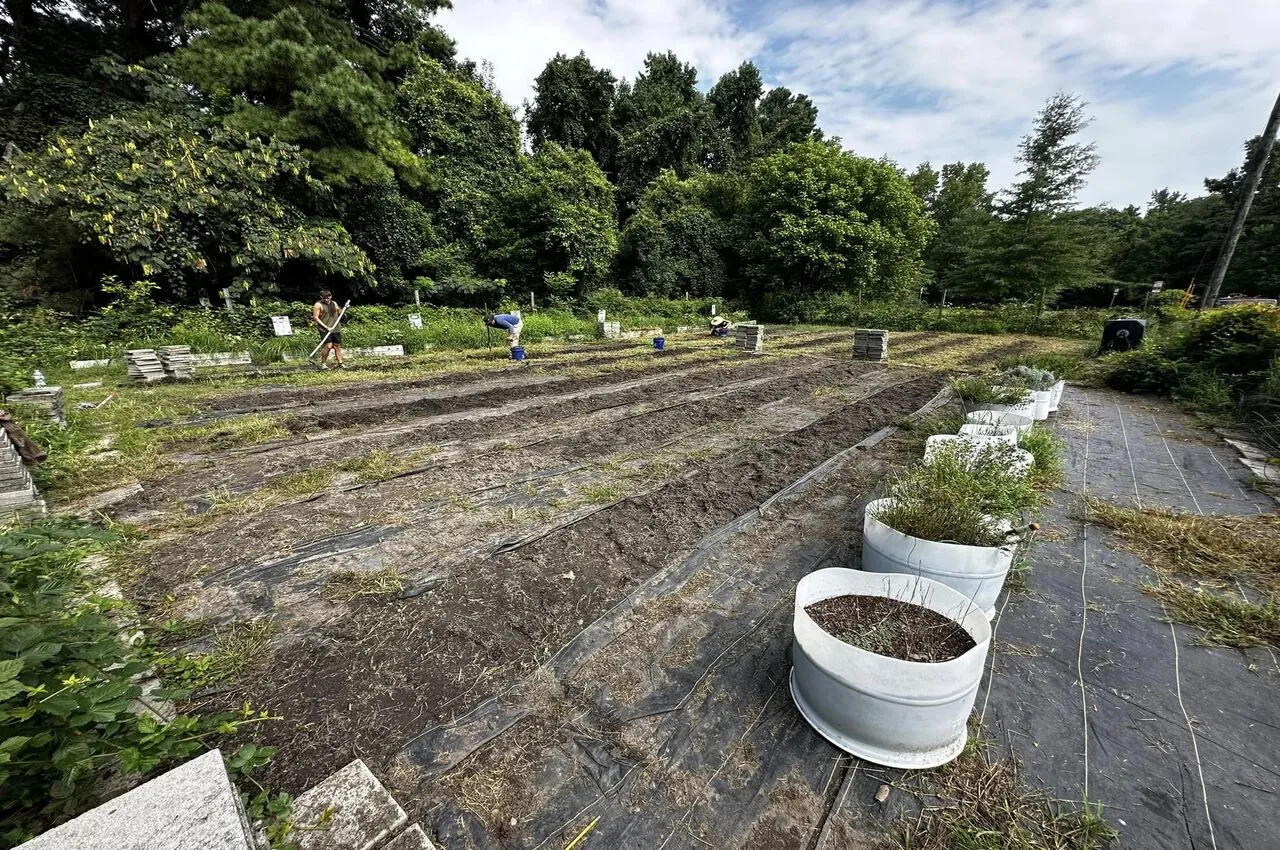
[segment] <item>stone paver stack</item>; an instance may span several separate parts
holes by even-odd
[[[8,394],[7,399],[8,403],[15,405],[23,405],[39,409],[43,415],[61,425],[66,425],[62,387],[54,386],[43,387],[31,388]]]
[[[139,349],[126,351],[126,359],[129,377],[136,382],[149,382],[162,380],[167,376],[162,362],[153,349]]]
[[[763,352],[764,327],[757,324],[738,324],[735,329],[735,340],[741,350],[759,353]]]
[[[40,516],[46,514],[47,508],[16,449],[12,444],[3,430],[0,430],[0,522],[23,516]]]
[[[171,345],[158,348],[158,356],[164,371],[168,376],[176,379],[185,380],[193,378],[195,373],[195,368],[191,353],[190,346],[180,345]]]
[[[887,330],[865,329],[856,329],[854,335],[853,358],[876,361],[883,361],[887,359],[888,343],[888,334]]]

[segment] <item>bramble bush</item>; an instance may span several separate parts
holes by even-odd
[[[117,614],[123,603],[100,596],[81,565],[86,556],[116,540],[112,532],[75,523],[50,521],[22,527],[0,528],[0,846],[11,846],[97,803],[101,778],[107,773],[140,776],[208,749],[210,736],[232,734],[245,724],[266,719],[246,706],[240,713],[201,717],[182,715],[167,723],[133,706],[142,691],[134,680],[147,672],[143,644],[125,638]],[[235,768],[245,773],[266,763],[274,752],[248,743],[231,759]],[[181,699],[184,693],[163,690],[150,694],[151,699]]]

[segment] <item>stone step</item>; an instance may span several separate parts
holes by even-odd
[[[21,845],[21,850],[214,850],[256,850],[237,790],[228,777],[221,752],[215,749],[149,781]]]
[[[297,828],[295,842],[300,850],[375,850],[405,825],[408,819],[406,813],[361,760],[357,759],[302,794],[295,800],[291,817]]]
[[[435,846],[428,838],[420,825],[414,823],[398,836],[384,846],[380,850],[436,850]]]

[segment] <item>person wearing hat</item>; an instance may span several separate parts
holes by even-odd
[[[508,349],[514,348],[519,345],[519,341],[523,326],[521,316],[514,314],[497,314],[486,317],[484,321],[487,326],[506,330],[508,334]]]

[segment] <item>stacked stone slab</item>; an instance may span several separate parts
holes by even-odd
[[[39,409],[43,415],[61,425],[66,425],[62,388],[56,386],[33,388],[11,393],[6,397],[9,404],[28,406]]]
[[[4,431],[0,429],[0,522],[26,516],[40,516],[45,514],[47,509],[19,454],[8,438]]]
[[[136,382],[149,382],[162,380],[167,376],[164,367],[155,350],[151,349],[141,349],[126,351],[126,359],[129,377]]]
[[[754,324],[738,324],[735,329],[735,339],[738,346],[741,350],[759,353],[763,351],[764,328],[760,325]]]
[[[171,345],[158,348],[158,356],[163,369],[167,376],[177,379],[184,380],[194,378],[195,368],[191,353],[190,346]]]
[[[853,358],[876,361],[883,361],[887,359],[888,343],[888,332],[884,330],[866,329],[856,329],[854,335]]]
[[[598,336],[608,338],[617,338],[621,335],[620,322],[615,322],[603,321],[598,323],[597,328],[598,332]]]

